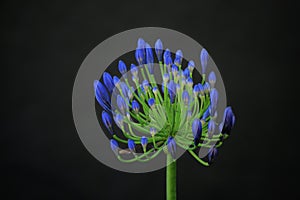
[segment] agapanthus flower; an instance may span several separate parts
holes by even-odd
[[[235,117],[230,106],[225,109],[223,121],[220,125],[215,122],[218,105],[219,94],[215,84],[217,80],[215,73],[211,71],[206,71],[208,66],[209,56],[204,48],[200,53],[200,61],[202,69],[200,81],[194,77],[196,65],[194,61],[190,60],[187,65],[183,65],[183,52],[179,49],[175,54],[174,65],[172,57],[175,53],[168,49],[163,50],[163,42],[159,39],[155,42],[154,51],[149,44],[140,38],[137,43],[137,47],[135,52],[136,62],[130,65],[130,72],[127,73],[127,68],[124,62],[120,61],[118,67],[121,77],[116,76],[112,77],[107,71],[103,75],[103,84],[99,81],[94,81],[95,96],[98,103],[103,108],[102,119],[104,125],[113,139],[111,139],[111,148],[116,154],[118,159],[125,161],[120,153],[121,146],[127,145],[128,149],[127,152],[133,156],[125,162],[131,162],[140,161],[144,162],[152,159],[161,152],[164,152],[174,160],[177,159],[177,148],[182,148],[188,151],[197,161],[206,166],[212,163],[216,156],[219,148],[230,133],[235,121]],[[158,84],[154,73],[154,61],[158,59],[160,74],[162,83]],[[198,157],[196,153],[202,146],[209,149],[207,156],[204,160]],[[139,79],[139,71],[142,76],[142,83]],[[112,129],[116,125],[121,129]],[[116,106],[112,106],[112,102],[116,102]],[[119,130],[120,132],[113,132],[113,130]],[[209,73],[207,78],[204,74]],[[130,80],[134,80],[132,85]],[[140,134],[135,134],[137,130]],[[120,134],[124,136],[119,137]]]

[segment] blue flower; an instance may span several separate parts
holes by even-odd
[[[202,74],[205,74],[208,62],[209,56],[207,51],[203,48],[201,51],[200,55],[200,59],[202,68]]]
[[[167,58],[171,58],[171,54],[170,50],[168,49],[166,49],[163,55],[164,62],[167,66]],[[171,59],[171,60],[172,60],[173,59]]]
[[[128,95],[128,91],[130,91],[130,89],[128,87],[126,83],[122,82],[120,82],[120,87],[123,94],[125,98],[129,98]]]
[[[143,40],[145,39],[139,38],[137,42],[137,48],[142,49],[146,48],[145,47],[146,42]]]
[[[144,136],[142,136],[141,139],[141,144],[143,148],[146,148],[148,142],[148,138]]]
[[[210,106],[209,106],[204,113],[201,119],[205,121],[206,121],[206,120],[210,115]]]
[[[193,81],[191,77],[187,78],[186,82],[189,87],[192,87],[193,85]]]
[[[135,143],[132,139],[128,139],[128,147],[130,150],[131,151],[135,151]]]
[[[146,45],[146,61],[148,65],[147,66],[150,74],[153,74],[154,73],[153,69],[153,65],[154,61],[153,52],[151,47],[147,42]]]
[[[182,60],[183,56],[183,54],[181,50],[177,50],[175,56],[174,62],[177,66],[181,65]]]
[[[117,113],[114,118],[115,121],[117,125],[121,128],[123,127],[123,116],[121,114]]]
[[[199,86],[200,85],[196,84],[193,89],[193,92],[196,97],[199,93],[200,91],[200,90]]]
[[[183,71],[183,73],[186,79],[190,77],[190,72],[188,68],[184,68],[186,69]]]
[[[207,159],[208,157],[208,163],[211,164],[217,156],[218,155],[218,151],[216,147],[211,147],[208,152]]]
[[[223,125],[221,130],[223,131],[220,131],[224,134],[228,134],[229,135],[235,123],[235,116],[233,112],[231,107],[230,106],[226,108],[224,112],[223,120],[222,125]]]
[[[209,82],[211,86],[211,88],[214,88],[216,81],[216,76],[214,72],[215,71],[211,71],[208,78]]]
[[[144,49],[137,48],[135,52],[136,61],[137,61],[139,65],[141,65],[145,64],[145,54]]]
[[[148,90],[150,86],[148,81],[146,80],[144,80],[142,84],[145,91],[147,91]]]
[[[200,120],[201,119],[195,119],[192,124],[192,130],[194,138],[194,144],[197,146],[200,142],[200,141],[202,134],[202,124]]]
[[[155,87],[153,87],[152,91],[154,94],[155,95],[159,94],[158,93],[158,89],[155,85]]]
[[[109,92],[109,93],[113,93],[112,92],[114,88],[114,84],[113,80],[111,76],[108,72],[104,72],[103,75],[103,81],[105,85]]]
[[[163,82],[168,82],[169,80],[169,74],[167,73],[166,72],[163,76]]]
[[[173,158],[174,160],[176,157],[176,143],[175,139],[171,136],[169,136],[167,140],[167,147],[168,151],[171,155]]]
[[[210,84],[207,82],[206,82],[203,87],[204,89],[204,91],[207,95],[209,93],[210,89]]]
[[[125,114],[128,109],[128,106],[126,102],[122,96],[118,95],[117,98],[117,105],[120,110],[122,114]]]
[[[193,60],[191,60],[188,62],[188,66],[187,69],[188,69],[190,73],[192,73],[195,67],[195,64]]]
[[[118,65],[118,69],[119,71],[122,75],[126,74],[127,70],[126,64],[121,60],[120,60]]]
[[[204,88],[202,84],[200,83],[197,84],[197,85],[199,89],[199,92],[202,96],[204,93]]]
[[[165,61],[165,65],[167,65],[169,67],[173,62],[171,57],[169,56],[170,57],[166,57]]]
[[[189,98],[190,100],[189,94],[186,90],[184,92],[183,90],[182,97],[183,101],[186,106],[189,104]]]
[[[216,126],[215,122],[212,120],[211,119],[208,123],[208,134],[209,138],[213,138],[211,137],[213,136],[215,132]]]
[[[152,109],[155,104],[155,102],[154,98],[150,98],[148,101],[148,104]]]
[[[172,80],[168,83],[167,88],[168,86],[168,91],[170,98],[171,103],[174,103],[175,98],[176,94],[176,85],[174,81]]]
[[[211,110],[210,112],[211,116],[214,116],[217,108],[218,98],[218,91],[214,88],[213,88],[210,93],[210,100],[211,104],[210,108]]]
[[[113,152],[117,154],[119,152],[117,152],[119,148],[119,146],[116,140],[112,139],[110,141],[110,145]]]
[[[155,44],[155,50],[158,60],[158,61],[162,61],[163,46],[162,41],[159,39],[158,39]]]
[[[138,68],[135,66],[137,65],[131,64],[130,70],[133,77],[137,77],[138,75]]]
[[[112,112],[111,111],[110,96],[109,96],[107,91],[105,87],[100,81],[96,80],[95,79],[94,84],[95,95],[98,102],[102,108],[108,112]]]
[[[120,85],[120,79],[116,76],[113,77],[113,82],[116,87],[119,88],[121,87],[119,87]]]
[[[152,127],[150,127],[150,133],[153,137],[157,132],[156,128]]]
[[[172,72],[174,77],[176,77],[178,73],[178,68],[174,63],[172,66]]]
[[[113,135],[112,123],[112,119],[110,115],[105,111],[102,111],[102,120],[105,126],[108,130],[110,133],[111,134]]]
[[[133,100],[132,103],[132,108],[137,114],[139,111],[140,107],[139,103],[135,100]]]

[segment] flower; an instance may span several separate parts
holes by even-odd
[[[134,150],[135,152],[135,143],[132,139],[128,139],[128,146],[129,150],[133,152]]]
[[[159,61],[162,61],[163,45],[162,42],[160,39],[158,39],[155,44],[155,50],[157,57]]]
[[[102,120],[107,129],[109,130],[110,134],[114,135],[113,134],[112,125],[112,119],[110,115],[105,111],[103,111],[102,114]]]
[[[193,122],[192,126],[192,130],[194,138],[194,144],[197,146],[199,144],[201,136],[202,136],[202,124],[200,120],[199,119],[195,119]]]
[[[177,148],[182,148],[188,151],[201,163],[207,166],[215,159],[219,148],[230,133],[235,121],[235,117],[232,111],[231,107],[227,107],[224,112],[223,122],[216,121],[219,93],[215,87],[216,79],[216,75],[212,70],[206,78],[205,72],[208,65],[209,55],[205,49],[202,49],[200,56],[200,61],[202,69],[201,78],[199,79],[194,76],[195,62],[191,59],[187,65],[183,62],[183,51],[177,50],[175,54],[174,64],[172,57],[174,54],[169,49],[163,50],[162,40],[158,39],[154,44],[155,54],[149,43],[139,37],[135,53],[136,62],[130,65],[130,70],[134,84],[125,77],[127,73],[127,67],[123,61],[119,61],[118,70],[126,80],[122,82],[118,76],[112,76],[108,72],[104,72],[102,79],[103,83],[97,80],[94,83],[96,102],[103,108],[102,113],[102,123],[113,137],[110,141],[112,150],[114,151],[118,159],[129,163],[136,161],[145,162],[154,158],[161,152],[165,152],[175,160]],[[194,153],[203,147],[209,149],[207,157],[203,160]],[[157,74],[153,74],[155,65],[153,65],[154,61],[159,62],[159,68],[161,76],[156,79]],[[139,68],[141,68],[141,73],[143,81],[139,83]],[[124,150],[131,158],[124,158]],[[157,84],[156,80],[162,80],[162,84]],[[112,102],[116,102],[117,108],[112,105]],[[114,128],[116,124],[121,130]],[[129,149],[121,149],[127,145]],[[113,117],[115,123],[111,122]],[[117,134],[117,130],[122,132]],[[143,66],[146,71],[142,70]],[[137,135],[135,131],[139,132]]]
[[[233,126],[234,126],[235,122],[235,116],[233,112],[231,107],[230,106],[225,109],[223,119],[221,132],[224,134],[225,134],[229,135]]]
[[[209,56],[207,51],[205,51],[207,50],[203,48],[201,51],[200,55],[200,59],[202,68],[202,74],[205,74],[208,62]]]
[[[173,158],[174,160],[176,157],[176,144],[175,139],[171,136],[169,136],[167,140],[167,147],[168,151],[171,155]]]

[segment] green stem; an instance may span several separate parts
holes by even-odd
[[[167,156],[167,160],[166,177],[166,194],[167,200],[176,200],[176,161],[174,161],[172,157],[168,152]]]

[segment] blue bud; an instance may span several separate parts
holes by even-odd
[[[135,66],[137,65],[131,64],[131,68],[130,69],[132,76],[137,77],[138,75],[138,68]]]
[[[128,147],[131,151],[135,151],[135,143],[132,139],[128,139]]]
[[[145,47],[146,42],[145,42],[143,38],[139,38],[137,42],[137,47],[140,49],[144,49]]]
[[[171,155],[173,158],[174,160],[176,157],[176,143],[175,139],[171,136],[169,136],[167,140],[167,147],[168,151]]]
[[[181,50],[177,50],[175,56],[174,62],[177,66],[181,65],[182,60],[183,56],[183,54]]]
[[[213,138],[212,137],[214,134],[216,129],[216,125],[214,121],[212,120],[211,119],[208,123],[208,134],[209,138]]]
[[[121,114],[117,113],[114,118],[115,121],[117,125],[121,128],[123,127],[123,116]]]
[[[108,112],[111,112],[111,105],[110,96],[109,96],[105,86],[99,81],[97,80],[95,80],[94,83],[95,96],[98,102],[102,108]]]
[[[192,87],[193,86],[193,82],[192,78],[188,77],[190,78],[187,78],[186,82],[189,87]]]
[[[170,56],[165,59],[165,64],[168,66],[170,66],[173,62],[171,57]]]
[[[105,111],[102,111],[102,120],[105,126],[108,130],[110,133],[111,134],[113,135],[112,124],[112,119],[110,115]]]
[[[188,68],[187,68],[191,74],[192,71],[193,73],[194,67],[195,69],[195,64],[193,60],[190,60],[188,63]]]
[[[153,137],[157,132],[156,128],[150,127],[150,133]]]
[[[184,68],[186,69],[183,71],[183,73],[186,79],[190,77],[190,72],[188,68]]]
[[[156,95],[158,93],[158,89],[155,85],[155,87],[153,87],[152,92]]]
[[[207,159],[208,157],[208,163],[211,164],[217,156],[218,155],[218,151],[216,147],[211,147],[208,152]]]
[[[204,88],[204,92],[207,94],[208,94],[210,90],[210,86],[208,82],[206,82],[203,87]]]
[[[151,47],[147,42],[146,44],[146,58],[148,65],[150,62],[150,64],[154,63],[154,61],[153,52]]]
[[[201,119],[205,121],[206,121],[206,120],[210,115],[210,106],[209,106],[204,113]]]
[[[132,108],[134,111],[134,112],[138,113],[140,108],[140,107],[139,103],[135,100],[133,100],[132,103]]]
[[[134,89],[132,86],[130,91],[130,89],[128,89],[127,96],[129,99],[130,100],[134,99],[133,98],[133,92],[131,92],[135,90]]]
[[[108,72],[104,72],[103,75],[103,81],[109,92],[109,93],[113,93],[112,92],[114,88],[114,84],[113,80],[111,76]]]
[[[137,48],[135,52],[136,61],[137,61],[139,65],[141,65],[145,64],[145,54],[144,49]]]
[[[113,82],[115,86],[119,88],[120,83],[120,79],[116,76],[113,77]]]
[[[166,64],[167,58],[169,58],[170,57],[171,59],[171,54],[169,49],[166,49],[163,55],[164,62],[167,66],[167,62]]]
[[[148,101],[148,104],[152,109],[155,104],[155,102],[154,98],[150,98]]]
[[[169,80],[169,74],[167,73],[166,72],[163,76],[163,82],[168,82]]]
[[[192,130],[194,138],[194,144],[197,146],[200,142],[200,141],[202,134],[202,124],[200,120],[201,119],[195,119],[193,122],[192,126]]]
[[[211,71],[208,78],[211,88],[214,88],[214,86],[216,82],[216,76],[214,72],[212,71]]]
[[[121,60],[120,60],[118,65],[118,69],[121,74],[124,75],[127,71],[127,69],[125,63]]]
[[[145,89],[146,92],[148,90],[150,86],[148,81],[146,80],[144,80],[142,84],[144,89]]]
[[[200,89],[198,84],[194,86],[193,92],[196,97],[199,93],[200,91]]]
[[[220,131],[224,134],[226,134],[230,135],[232,129],[235,123],[235,116],[233,112],[231,107],[230,106],[226,108],[224,112],[223,121],[222,131]]]
[[[174,81],[172,79],[168,84],[167,86],[168,90],[168,91],[170,98],[171,103],[174,103],[175,98],[176,94],[176,85]]]
[[[122,114],[125,114],[128,109],[128,105],[127,105],[125,100],[124,100],[122,96],[118,95],[117,98],[117,105],[119,108]]]
[[[117,152],[119,148],[119,146],[116,140],[112,139],[110,141],[110,145],[113,152],[117,154]]]
[[[174,77],[176,77],[176,76],[178,72],[178,68],[174,63],[172,66],[172,72]]]
[[[158,39],[155,44],[155,50],[158,60],[158,61],[162,61],[163,46],[162,41],[159,39]]]
[[[202,68],[202,74],[205,74],[208,62],[209,56],[207,51],[203,48],[201,51],[200,55],[200,59]]]
[[[182,97],[183,101],[185,105],[188,105],[189,103],[189,98],[190,100],[189,94],[186,90],[184,92],[183,90]]]
[[[199,93],[203,95],[204,93],[204,88],[202,84],[200,83],[197,84],[197,85],[199,89]]]
[[[128,93],[129,89],[126,83],[122,82],[120,82],[120,87],[123,94],[125,98],[128,98]]]
[[[210,93],[210,101],[211,105],[210,108],[210,112],[211,116],[214,116],[217,108],[218,98],[218,91],[214,88],[213,88]]]
[[[141,139],[141,144],[143,147],[144,148],[145,148],[148,142],[148,138],[144,136],[142,136]]]

